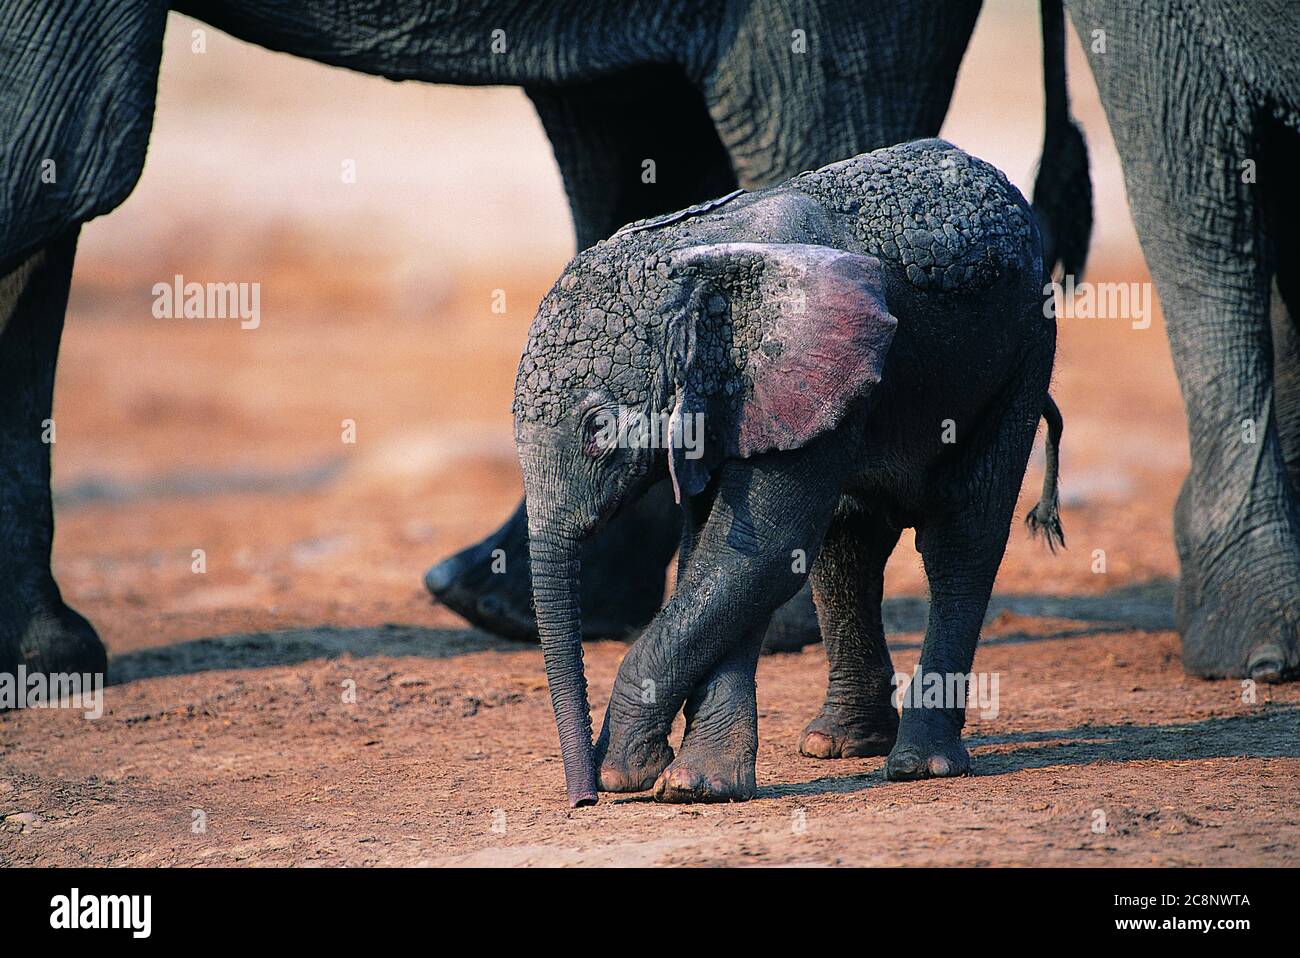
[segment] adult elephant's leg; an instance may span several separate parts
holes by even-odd
[[[1244,676],[1272,682],[1293,673],[1300,663],[1300,516],[1279,430],[1285,420],[1274,385],[1270,350],[1269,281],[1252,269],[1254,284],[1238,289],[1228,278],[1228,289],[1198,290],[1179,285],[1153,263],[1153,274],[1165,277],[1162,290],[1172,350],[1185,397],[1192,448],[1192,467],[1180,493],[1175,514],[1175,531],[1181,567],[1175,617],[1183,640],[1183,663],[1187,672],[1208,677]]]
[[[773,185],[803,171],[904,140],[938,134],[980,5],[979,0],[935,0],[901,5],[875,0],[870,5],[814,4],[797,22],[780,6],[751,4],[742,18],[725,23],[718,61],[697,69],[698,88],[668,68],[646,68],[584,86],[529,90],[553,143],[572,206],[579,247],[592,244],[629,220],[674,210],[729,191],[738,182],[750,189]],[[428,570],[426,584],[434,596],[477,625],[494,632],[522,637],[533,636],[523,505],[494,535]],[[583,601],[596,615],[583,623],[589,634],[618,634],[646,623],[648,582],[659,579],[675,544],[675,534],[659,536],[661,512],[651,504],[641,505],[650,515],[632,514],[593,542],[583,570],[611,560],[615,565],[604,588],[585,575]],[[809,589],[804,587],[773,616],[765,638],[765,651],[796,650],[821,638]],[[798,53],[784,41],[801,30],[808,45]],[[492,556],[505,556],[506,573],[493,574]],[[653,161],[654,182],[646,183],[647,161]]]
[[[1271,258],[1278,246],[1265,229],[1261,197],[1271,178],[1291,178],[1288,168],[1271,173],[1257,94],[1247,86],[1262,77],[1248,78],[1221,61],[1224,52],[1170,21],[1162,4],[1117,4],[1110,0],[1074,0],[1068,5],[1081,34],[1104,29],[1106,47],[1088,46],[1094,73],[1122,161],[1134,221],[1162,301],[1174,363],[1186,405],[1192,462],[1175,511],[1175,531],[1181,567],[1176,609],[1186,671],[1197,675],[1278,678],[1300,665],[1300,514],[1289,478],[1279,428],[1282,411],[1275,388],[1270,322]],[[1258,161],[1259,184],[1246,183],[1247,160]]]
[[[1278,431],[1291,483],[1293,496],[1300,496],[1300,314],[1292,313],[1275,280],[1272,288],[1271,303],[1271,318]],[[1288,268],[1300,270],[1300,263],[1294,263]]]
[[[104,672],[106,661],[104,648],[89,623],[64,603],[50,570],[53,527],[50,481],[52,423],[51,414],[55,368],[77,238],[75,228],[31,256],[0,280],[0,584],[0,673],[13,673],[19,664],[31,672]]]
[[[142,170],[151,123],[167,7],[148,2],[63,4],[18,0],[4,4],[0,19],[0,166],[7,183],[0,195],[0,673],[24,663],[30,672],[103,671],[106,652],[89,623],[65,604],[50,570],[53,523],[50,492],[51,413],[54,373],[80,223],[111,210],[130,193]]]
[[[844,158],[911,138],[937,135],[950,100],[957,70],[979,10],[979,0],[935,0],[901,5],[875,0],[869,5],[814,4],[797,23],[778,5],[753,4],[708,45],[723,51],[717,62],[691,64],[693,84],[673,68],[642,68],[586,85],[528,89],[551,139],[571,203],[579,248],[592,244],[628,221],[678,209],[727,192],[738,184],[757,189]],[[641,503],[594,540],[584,556],[584,629],[588,635],[618,635],[646,624],[661,598],[663,571],[677,541],[673,522],[665,522],[659,499]],[[436,598],[487,631],[522,638],[535,637],[529,577],[523,505],[491,536],[429,569],[424,582]],[[773,616],[765,640],[765,651],[796,650],[820,638],[810,590],[805,586]],[[802,30],[809,45],[798,53],[783,40]],[[648,162],[653,161],[653,182],[647,182]],[[602,581],[594,577],[610,563]]]
[[[701,78],[708,107],[743,188],[763,188],[836,161],[908,140],[938,135],[951,100],[957,73],[980,9],[980,0],[863,0],[847,3],[831,1],[800,4],[741,4],[742,15],[728,23],[717,42],[719,61]]]
[[[1300,561],[1300,428],[1300,268],[1300,241],[1293,228],[1300,211],[1300,191],[1292,172],[1300,161],[1300,132],[1268,116],[1252,131],[1260,156],[1254,203],[1242,209],[1257,211],[1264,235],[1255,245],[1255,269],[1264,271],[1255,282],[1254,313],[1263,314],[1267,302],[1269,343],[1271,350],[1272,391],[1270,424],[1275,430],[1285,476],[1279,479],[1271,465],[1274,460],[1269,449],[1262,450],[1266,467],[1257,479],[1265,488],[1276,487],[1273,497],[1279,514],[1273,527],[1283,577],[1282,588],[1286,588],[1289,567],[1293,592],[1278,595],[1279,604],[1270,611],[1266,604],[1262,621],[1255,624],[1257,635],[1244,638],[1245,673],[1256,679],[1273,681],[1294,675],[1300,662],[1300,615],[1297,611],[1300,577],[1295,570]],[[1217,657],[1206,674],[1238,674],[1222,656],[1233,654],[1211,630],[1207,635],[1216,648],[1201,651]],[[1180,512],[1180,547],[1195,536],[1196,517]],[[1270,630],[1279,629],[1275,640],[1270,640]]]
[[[562,90],[528,89],[552,143],[570,202],[579,249],[592,245],[629,221],[678,209],[735,189],[735,179],[699,93],[676,69],[642,68],[594,83],[569,85]],[[584,547],[582,593],[584,634],[589,637],[622,636],[648,623],[662,603],[666,568],[677,546],[681,519],[666,481],[624,511]],[[523,502],[491,536],[430,568],[424,582],[434,597],[477,626],[494,633],[521,639],[536,638]]]
[[[1248,126],[1230,114],[1206,150],[1183,151],[1183,167],[1157,175],[1131,197],[1147,255],[1162,297],[1173,356],[1187,408],[1192,464],[1176,505],[1175,531],[1181,567],[1176,613],[1186,671],[1208,677],[1243,676],[1275,681],[1300,667],[1300,509],[1288,473],[1281,433],[1288,399],[1275,391],[1271,313],[1270,246],[1257,196],[1239,181],[1234,157],[1246,154]],[[1168,133],[1179,143],[1196,142],[1197,129],[1186,128]],[[1209,157],[1203,166],[1191,158]]]
[[[649,622],[663,601],[666,569],[678,542],[681,518],[668,483],[663,481],[625,509],[583,547],[581,593],[584,638],[624,637]],[[508,638],[536,641],[537,631],[532,599],[525,504],[521,501],[512,516],[489,537],[433,566],[425,575],[425,586],[436,599],[481,629]]]
[[[570,205],[579,251],[597,243],[631,221],[670,212],[734,191],[737,184],[730,160],[716,132],[700,91],[676,68],[646,66],[592,82],[570,84],[561,89],[525,88],[550,139]]]

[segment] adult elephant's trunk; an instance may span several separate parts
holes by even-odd
[[[591,723],[583,661],[579,596],[580,538],[571,531],[557,531],[557,523],[530,522],[530,555],[536,616],[552,703],[562,751],[568,799],[572,807],[596,804],[597,797]],[[530,498],[530,510],[537,501]]]

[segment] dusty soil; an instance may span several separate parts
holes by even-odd
[[[1159,316],[1144,330],[1122,320],[1063,321],[1055,391],[1066,418],[1063,497],[1068,550],[1054,556],[1015,528],[975,668],[1000,677],[999,711],[967,726],[976,774],[943,782],[886,783],[880,758],[823,762],[798,756],[794,743],[825,689],[823,650],[764,658],[758,676],[761,728],[757,799],[743,805],[674,807],[632,796],[569,813],[538,650],[481,635],[426,599],[418,578],[430,561],[475,540],[508,514],[520,492],[507,415],[510,384],[530,313],[569,253],[563,203],[537,124],[518,93],[398,87],[255,51],[214,36],[202,63],[183,60],[189,28],[169,44],[151,166],[126,207],[84,231],[56,399],[57,574],[68,600],[96,623],[112,654],[105,715],[93,722],[66,710],[0,714],[0,864],[1292,864],[1300,860],[1300,685],[1252,688],[1185,677],[1169,610],[1176,564],[1168,519],[1186,461],[1184,420]],[[1035,101],[973,99],[979,75],[1015,88],[1004,63],[1023,27],[993,20],[967,63],[950,136],[986,156],[1020,142],[1024,160],[998,158],[1023,183],[1038,139],[1005,116],[1036,115]],[[1085,78],[1075,106],[1087,122],[1101,204],[1091,280],[1146,280],[1128,225],[1112,151]],[[151,318],[149,288],[173,276],[263,283],[262,325]],[[924,579],[908,539],[889,567],[887,621],[900,670],[914,665],[924,614]],[[382,172],[340,200],[320,187],[352,148],[371,151]],[[607,641],[586,650],[597,721],[625,645]],[[1027,476],[1020,515],[1035,499],[1042,456]],[[492,312],[493,290],[506,290],[507,313]],[[341,441],[346,419],[356,422],[356,443]],[[472,221],[462,234],[429,223]]]

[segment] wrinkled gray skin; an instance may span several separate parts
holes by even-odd
[[[813,3],[719,3],[702,36],[685,37],[687,75],[703,94],[702,105],[690,94],[666,102],[660,85],[649,91],[602,79],[579,97],[571,86],[551,97],[529,88],[553,141],[573,207],[580,249],[606,236],[622,223],[720,195],[737,185],[753,190],[777,184],[800,172],[896,143],[938,134],[980,4],[968,0],[840,3],[831,0]],[[662,604],[664,571],[677,544],[669,516],[675,512],[666,485],[660,484],[585,546],[584,632],[588,637],[620,636],[642,627]],[[1041,168],[1033,194],[1041,225],[1052,224],[1050,242],[1067,273],[1083,268],[1091,227],[1090,187],[1084,141],[1069,119],[1065,81],[1063,16],[1058,0],[1042,0],[1046,119]],[[526,517],[522,502],[507,522],[489,537],[432,567],[424,580],[431,594],[482,629],[517,639],[537,638],[527,566]],[[628,202],[647,203],[647,187],[635,179],[621,190],[617,204],[605,200],[604,187],[639,175],[644,157],[700,171],[691,191],[671,197],[652,187],[654,209],[628,209]],[[773,616],[764,651],[795,650],[819,638],[808,588]],[[791,27],[817,22],[812,56],[788,54]],[[590,118],[595,121],[591,137],[576,145],[565,134]],[[507,555],[507,575],[496,574],[498,549]],[[583,227],[595,215],[595,229]]]
[[[631,226],[574,258],[539,308],[517,376],[514,410],[528,509],[535,602],[572,805],[594,803],[597,791],[646,790],[662,801],[743,800],[753,795],[757,730],[753,677],[762,636],[772,613],[810,577],[831,667],[826,703],[801,737],[802,752],[819,757],[885,754],[893,780],[963,774],[970,760],[960,740],[963,708],[904,708],[900,720],[890,702],[892,667],[879,615],[884,564],[904,527],[913,527],[929,581],[932,606],[920,662],[924,673],[967,674],[1049,385],[1056,327],[1043,313],[1041,241],[1029,206],[999,171],[939,140],[925,140],[842,161],[777,187]],[[687,519],[676,591],[624,658],[594,749],[582,667],[579,589],[581,542],[667,473],[684,500]],[[671,420],[669,449],[610,443],[602,427],[618,409]],[[687,456],[685,416],[699,413],[705,422],[702,456]],[[666,738],[675,714],[684,707],[688,726],[676,758]],[[1036,516],[1054,512],[1054,483]]]
[[[1300,217],[1300,54],[1300,4],[1287,0],[1069,0],[1069,10],[1088,53],[1123,166],[1134,222],[1162,303],[1173,359],[1186,404],[1192,463],[1177,504],[1174,526],[1182,570],[1176,609],[1186,671],[1207,677],[1244,676],[1273,681],[1300,671],[1300,245],[1296,225]],[[1253,161],[1255,183],[1243,182],[1247,160]],[[1098,29],[1105,33],[1105,53],[1095,43]],[[1247,419],[1254,423],[1254,442],[1248,442]]]
[[[730,0],[495,0],[358,0],[345,4],[280,0],[184,0],[171,6],[252,43],[397,80],[522,86],[535,105],[554,149],[572,209],[579,247],[587,247],[630,220],[672,210],[742,186],[763,187],[845,156],[939,130],[979,7],[977,0],[793,0],[777,3]],[[0,5],[0,378],[0,672],[25,661],[31,670],[100,671],[104,650],[89,624],[65,604],[49,568],[53,523],[49,484],[51,446],[41,439],[50,412],[55,363],[80,224],[116,207],[139,178],[148,142],[168,4],[154,0],[8,0]],[[587,550],[590,623],[598,634],[617,634],[648,621],[662,600],[663,572],[678,539],[671,491],[663,484]],[[430,585],[452,607],[489,630],[525,636],[534,630],[523,508],[499,533],[431,573]],[[1063,71],[1049,71],[1049,98],[1063,105],[1049,120],[1037,200],[1057,208],[1052,220],[1073,229],[1076,250],[1086,247],[1088,208],[1084,148],[1064,117]],[[1059,4],[1047,1],[1048,61],[1060,42]],[[497,545],[508,551],[508,575],[490,575],[486,558]],[[656,160],[656,182],[642,183],[643,160]],[[793,53],[794,30],[803,30],[807,52]],[[492,52],[494,31],[504,31],[505,52]],[[796,619],[795,645],[807,636],[807,621]],[[55,162],[55,182],[44,179],[46,160]]]

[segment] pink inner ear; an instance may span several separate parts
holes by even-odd
[[[775,269],[803,292],[804,309],[778,308],[763,335],[764,348],[749,357],[748,368],[754,394],[742,406],[738,426],[738,454],[746,456],[766,451],[794,449],[838,425],[849,405],[879,380],[897,323],[885,306],[879,260],[822,247],[772,247],[779,250],[798,251],[799,262],[766,262],[765,271]]]

